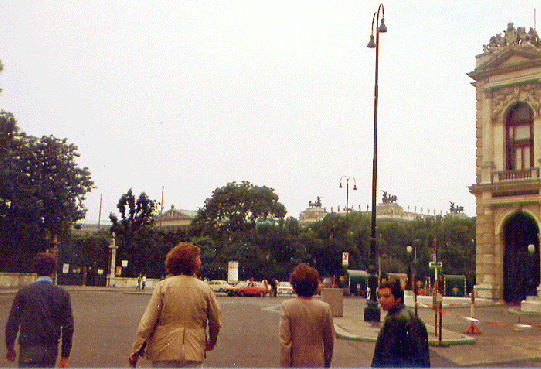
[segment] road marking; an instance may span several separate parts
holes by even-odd
[[[265,311],[269,312],[274,313],[280,314],[280,308],[281,304],[276,304],[266,307],[262,307],[262,310]]]

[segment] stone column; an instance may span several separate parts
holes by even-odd
[[[113,231],[109,247],[111,256],[110,263],[110,273],[107,279],[108,279],[107,284],[108,287],[115,287],[115,283],[116,255],[116,251],[118,248],[115,243],[115,234]]]

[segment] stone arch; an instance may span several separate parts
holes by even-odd
[[[541,104],[541,83],[537,82],[523,84],[503,87],[491,90],[492,106],[492,121],[503,122],[507,113],[510,109],[518,104],[523,103],[528,104],[534,114],[534,118],[540,116]]]
[[[510,213],[501,224],[501,238],[503,255],[502,266],[502,276],[503,298],[506,302],[517,303],[525,299],[526,295],[535,295],[537,286],[540,282],[539,241],[539,220],[529,212],[521,210]],[[529,244],[535,245],[533,255],[528,250]]]

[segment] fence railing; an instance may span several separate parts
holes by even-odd
[[[491,183],[506,181],[515,181],[535,179],[539,179],[540,171],[539,167],[533,167],[535,168],[530,168],[522,170],[518,170],[498,171],[492,172],[491,177]]]

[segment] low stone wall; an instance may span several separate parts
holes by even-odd
[[[137,278],[119,277],[115,277],[113,278],[115,279],[110,281],[110,287],[129,288],[136,288],[138,284]],[[159,279],[153,279],[147,278],[146,283],[146,287],[144,288],[148,288],[153,289],[157,284],[159,281]]]
[[[35,282],[37,278],[37,274],[33,273],[0,273],[0,288],[5,289],[19,289],[31,283]]]

